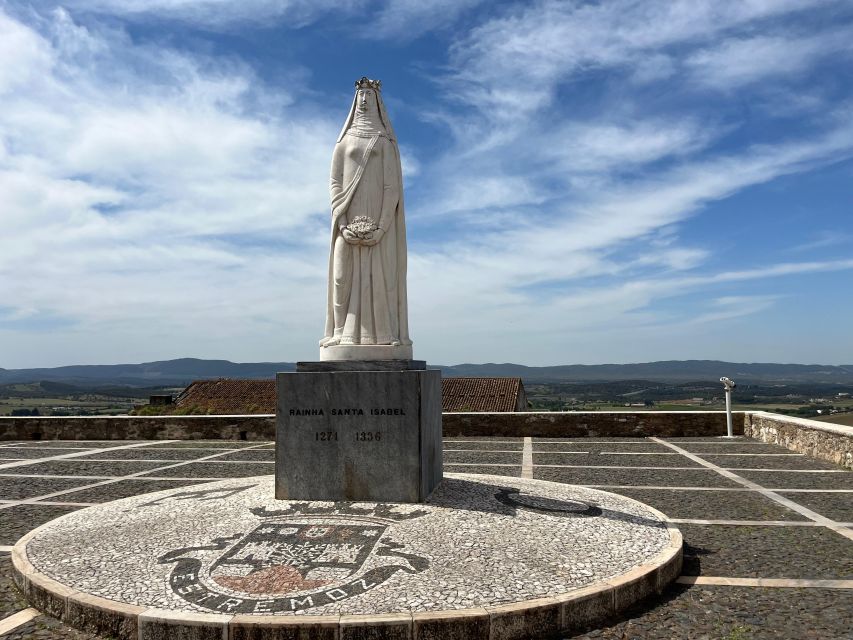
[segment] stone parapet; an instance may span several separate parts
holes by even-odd
[[[744,425],[744,435],[765,442],[779,445],[814,458],[830,462],[853,470],[853,427],[846,426],[764,412],[749,412]]]
[[[690,437],[721,436],[726,434],[725,412],[690,411],[680,412],[645,411],[641,412],[576,412],[446,413],[442,415],[444,437],[486,437]],[[275,440],[275,414],[256,414],[251,415],[134,416],[58,417],[0,417],[0,441],[45,439],[84,440],[210,439],[239,440]],[[734,434],[744,434],[744,412],[733,412]]]
[[[189,439],[258,440],[275,440],[275,415],[205,415],[200,416],[110,416],[42,417],[0,417],[0,441],[21,440],[185,440]]]
[[[721,436],[726,434],[726,414],[722,412],[692,411],[647,411],[643,412],[526,412],[504,413],[443,413],[443,431],[445,437],[497,436],[510,437],[688,437]],[[733,412],[734,434],[743,434],[744,412]]]
[[[726,435],[725,412],[667,412],[649,411],[645,412],[576,412],[444,413],[442,419],[444,437],[490,436],[517,437],[693,437]],[[275,414],[249,415],[132,416],[0,417],[0,441],[19,440],[115,440],[180,439],[275,440]],[[744,434],[744,412],[733,412],[734,433]]]

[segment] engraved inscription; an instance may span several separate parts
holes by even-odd
[[[375,407],[370,409],[358,408],[332,408],[328,413],[333,416],[362,416],[366,415],[377,416],[400,416],[402,417],[407,415],[405,409],[397,407]],[[289,416],[326,416],[324,408],[296,408],[289,410]]]
[[[355,440],[363,442],[376,441],[381,441],[381,431],[363,431],[361,432],[355,432]]]
[[[361,416],[365,415],[364,409],[358,408],[333,408],[331,411],[331,415],[336,416]]]
[[[405,416],[406,414],[404,409],[400,408],[374,408],[370,410],[370,415],[382,415]]]

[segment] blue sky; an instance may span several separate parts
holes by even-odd
[[[438,364],[509,361],[532,365],[690,359],[852,364],[853,357],[853,5],[847,0],[654,0],[487,2],[476,0],[243,0],[72,0],[68,3],[0,1],[0,368],[148,361],[186,356],[244,361],[316,360],[323,324],[328,237],[328,170],[334,141],[349,107],[355,78],[378,77],[403,153],[409,244],[410,323],[417,357]]]

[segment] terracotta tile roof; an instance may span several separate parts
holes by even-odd
[[[219,379],[215,380],[201,380],[193,382],[176,399],[177,408],[193,409],[206,414],[231,415],[260,414],[274,414],[276,410],[276,387],[275,380],[269,379],[254,380],[250,379]]]
[[[444,412],[460,412],[464,411],[487,412],[513,412],[518,410],[519,400],[519,394],[523,395],[524,391],[521,378],[508,377],[504,378],[493,377],[485,378],[442,378],[442,408]]]
[[[274,414],[276,409],[276,390],[275,379],[218,379],[194,381],[176,399],[176,408],[204,414],[223,415]],[[512,412],[519,409],[519,394],[526,401],[521,378],[442,378],[442,409],[446,412],[474,411],[483,412]]]

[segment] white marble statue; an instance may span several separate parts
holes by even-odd
[[[330,184],[332,218],[325,336],[320,342],[321,360],[375,360],[412,358],[412,344],[409,338],[406,285],[407,253],[400,156],[396,138],[380,94],[381,82],[364,77],[355,83],[356,94],[333,153]]]

